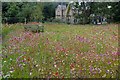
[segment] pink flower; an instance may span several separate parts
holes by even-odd
[[[70,69],[73,69],[75,66],[72,62],[70,65]]]
[[[58,76],[59,74],[57,71],[54,75],[54,76]]]
[[[111,64],[110,60],[108,63],[109,64]]]
[[[89,69],[90,69],[90,73],[91,72],[93,71],[93,67],[91,65]]]
[[[112,52],[112,55],[117,56],[115,55],[120,55],[120,53],[118,52]]]
[[[89,42],[91,41],[86,38],[78,35],[77,34],[76,39],[79,40],[81,42]]]

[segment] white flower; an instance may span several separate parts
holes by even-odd
[[[38,67],[38,65],[35,66]]]
[[[105,74],[101,77],[105,78],[106,76],[106,74]]]
[[[57,66],[58,65],[54,65],[55,69]]]
[[[52,74],[50,71],[49,74]]]
[[[30,75],[32,75],[32,72],[30,72]]]
[[[24,62],[23,65],[24,66],[25,66]]]
[[[37,70],[40,71],[42,69]]]
[[[108,6],[108,8],[111,8],[111,6]]]
[[[106,71],[109,72],[109,70]]]
[[[11,57],[10,60],[12,60]]]
[[[8,71],[11,73],[13,73],[13,71]]]
[[[74,1],[70,1],[71,4],[75,2]]]

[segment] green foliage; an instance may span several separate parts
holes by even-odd
[[[112,4],[113,8],[112,7],[112,12],[114,12],[113,15],[114,22],[120,22],[120,2],[116,3],[114,3]]]
[[[69,13],[71,8],[71,4],[69,3],[67,7],[66,14],[67,18],[69,15]]]
[[[31,17],[35,20],[37,20],[38,21],[43,19],[44,18],[43,15],[43,11],[42,13],[43,9],[43,3],[36,3],[36,6],[35,4],[34,9],[32,13],[33,13]]]
[[[84,78],[82,77],[89,78],[102,78],[100,77],[109,78],[114,78],[119,77],[119,72],[118,68],[119,62],[118,55],[116,54],[118,46],[118,37],[115,37],[114,35],[118,35],[118,26],[115,25],[117,24],[104,25],[106,26],[100,25],[99,27],[95,25],[94,26],[90,25],[84,25],[86,26],[80,25],[73,25],[61,24],[45,23],[45,32],[43,33],[39,33],[25,32],[23,28],[19,25],[13,24],[15,25],[8,25],[7,27],[3,27],[3,33],[5,29],[11,26],[11,27],[14,31],[9,32],[7,36],[9,36],[9,38],[5,38],[6,42],[3,42],[2,49],[2,67],[3,77],[7,77],[8,76],[12,78],[32,78],[36,77],[41,78],[49,78],[50,75],[52,79],[53,78],[63,78],[61,77],[67,78],[71,78],[75,77]],[[112,38],[113,36],[116,38],[116,39]],[[113,35],[113,31],[116,33],[114,34]],[[78,38],[80,38],[81,36],[82,40]],[[58,71],[58,75],[56,74]],[[17,28],[20,27],[19,29]],[[117,71],[117,76],[116,74]]]
[[[4,41],[4,38],[6,38],[6,36],[17,29],[21,28],[22,27],[17,25],[16,26],[12,25],[8,27],[7,25],[2,25],[2,37]],[[16,26],[17,26],[17,27]]]
[[[2,38],[4,39],[6,35],[10,33],[10,32],[14,30],[14,28],[12,27],[4,27],[2,30]]]
[[[74,6],[74,10],[77,12],[72,15],[77,19],[80,19],[80,22],[83,24],[90,22],[88,21],[90,13],[89,8],[86,7],[89,7],[89,3],[86,3],[82,2],[80,6],[77,2],[73,2],[75,3],[70,3],[68,4],[66,14],[69,19],[69,15],[70,9],[71,11]],[[87,9],[86,10],[86,8],[87,8]],[[81,13],[80,14],[80,12],[81,12]]]
[[[62,22],[61,19],[55,19],[51,22],[61,23]]]
[[[101,43],[103,42],[99,42],[97,43],[96,44],[96,50],[98,54],[104,53],[105,51],[105,44]]]
[[[30,3],[28,2],[19,2],[15,3],[11,2],[5,3],[7,2],[3,2],[2,5],[2,19],[3,19],[2,21],[6,23],[6,22],[10,23],[25,22],[26,19],[28,21],[26,22],[35,21],[52,21],[49,19],[54,18],[55,18],[55,10],[58,4],[61,4],[59,3],[43,2],[39,3],[35,2]],[[74,7],[75,10],[78,11],[78,12],[74,14],[74,16],[76,19],[80,19],[80,22],[83,24],[90,23],[90,14],[95,14],[96,17],[97,15],[106,17],[108,20],[108,22],[119,22],[120,20],[120,2],[113,2],[115,3],[109,2],[90,2],[84,3],[86,2],[81,2],[81,5],[78,4],[78,2],[73,2],[75,3],[69,3],[67,7],[66,14],[68,18],[69,13],[71,8]],[[111,6],[111,8],[108,8],[108,6]],[[66,2],[65,4],[67,4]]]
[[[23,22],[24,20],[24,23],[26,18],[27,20],[27,22],[36,20],[37,21],[41,20],[42,18],[43,20],[43,15],[42,10],[43,12],[43,7],[42,3],[26,3],[28,2],[24,3],[26,2],[20,3],[14,3],[11,2],[7,3],[3,3],[3,13],[5,13],[1,16],[3,16],[3,21],[6,22],[12,23],[17,22]],[[5,20],[7,21],[4,21]]]
[[[81,5],[77,4],[79,3],[74,2],[74,3],[71,4],[71,3],[68,4],[67,11],[66,15],[68,15],[70,11],[70,10],[73,6],[75,10],[78,9],[78,13],[75,13],[74,16],[76,19],[80,19],[80,23],[84,24],[89,23],[90,23],[91,19],[90,21],[90,14],[94,14],[96,16],[106,17],[107,18],[107,22],[114,22],[112,21],[117,22],[119,22],[120,20],[119,21],[120,17],[119,19],[120,11],[120,7],[119,9],[120,2],[113,2],[115,3],[109,2],[88,2],[90,3],[81,2]],[[112,6],[110,8],[107,6]]]
[[[48,2],[44,2],[46,3],[42,3],[44,4],[43,11],[44,20],[47,21],[49,21],[49,19],[55,17],[55,9],[59,3]]]
[[[24,28],[26,31],[39,32],[44,32],[44,26],[42,25],[25,25]]]

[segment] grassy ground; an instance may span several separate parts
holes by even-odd
[[[11,25],[4,27],[3,28],[2,34],[5,36],[3,36],[2,57],[2,65],[3,77],[22,78],[20,77],[27,78],[31,78],[35,77],[44,78],[72,78],[76,77],[85,78],[102,78],[100,77],[110,78],[110,77],[114,78],[118,75],[115,74],[118,72],[118,50],[118,27],[116,24],[102,25],[76,25],[58,24],[54,24],[48,23],[50,24],[44,24],[45,28],[45,32],[43,33],[39,33],[25,32],[22,25],[17,24]]]

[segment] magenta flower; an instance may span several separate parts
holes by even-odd
[[[76,40],[79,40],[81,42],[89,42],[91,41],[86,38],[78,35],[76,35]]]
[[[93,71],[93,67],[91,65],[89,69],[90,69],[90,73],[91,72]]]
[[[112,55],[117,56],[115,55],[120,55],[120,52],[112,52]]]
[[[111,63],[109,60],[108,62],[109,66]]]

